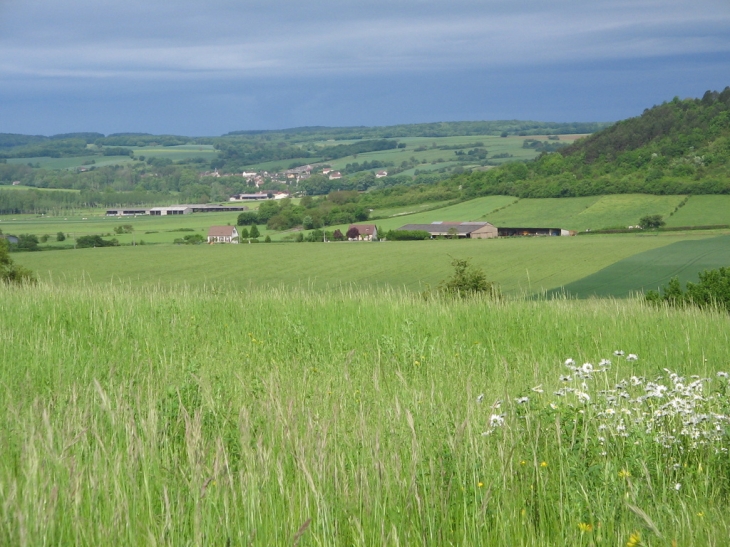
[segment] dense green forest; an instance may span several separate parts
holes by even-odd
[[[721,92],[707,91],[701,99],[676,99],[647,110],[640,116],[622,121],[576,142],[551,154],[544,154],[532,162],[506,164],[490,171],[460,174],[443,183],[450,188],[461,186],[468,196],[495,194],[513,195],[521,197],[557,197],[623,193],[678,194],[711,194],[730,193],[730,86]]]

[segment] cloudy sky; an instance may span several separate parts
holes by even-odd
[[[643,109],[676,96],[689,97],[730,85],[730,0],[319,0],[315,3],[290,0],[125,0],[0,0],[0,132],[47,134],[76,131],[170,133],[192,135],[216,135],[240,129],[270,129],[312,125],[380,125],[459,120],[528,119],[546,121],[611,121],[642,113]]]

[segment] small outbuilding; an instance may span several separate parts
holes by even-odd
[[[207,240],[208,243],[232,243],[236,244],[239,243],[239,235],[235,226],[211,226],[208,233]]]

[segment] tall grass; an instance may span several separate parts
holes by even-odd
[[[590,409],[561,402],[552,395],[567,358],[596,363],[619,348],[639,355],[639,361],[614,360],[610,379],[664,374],[663,369],[711,377],[730,368],[730,319],[720,313],[647,307],[639,301],[426,301],[396,290],[320,292],[274,290],[243,292],[115,286],[64,287],[41,285],[0,292],[0,545],[554,545],[625,545],[633,533],[648,545],[725,544],[728,536],[730,466],[726,452],[688,449],[678,470],[657,443],[613,440],[607,448],[594,442]],[[504,414],[502,427],[491,428],[495,416]],[[528,405],[515,402],[522,395],[532,398]],[[715,448],[729,445],[727,434]]]

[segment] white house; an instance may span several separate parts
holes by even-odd
[[[211,226],[208,233],[207,240],[208,243],[232,243],[236,244],[239,243],[239,235],[235,226]]]

